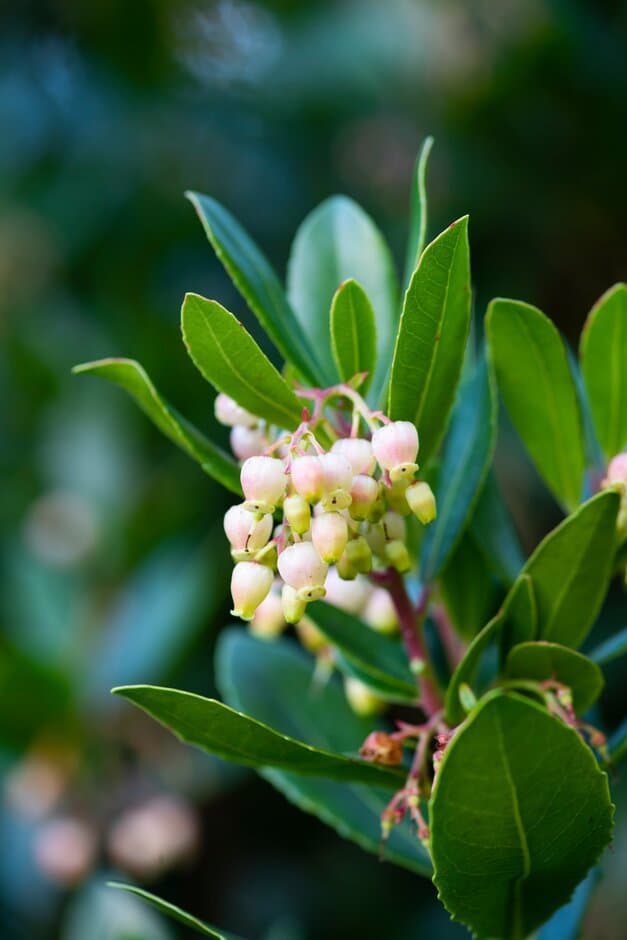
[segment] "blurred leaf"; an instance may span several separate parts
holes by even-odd
[[[173,940],[174,936],[167,925],[140,901],[129,893],[115,892],[110,891],[106,884],[99,881],[91,881],[81,887],[72,898],[66,913],[60,935],[60,940],[133,940]]]
[[[485,558],[494,575],[507,587],[511,585],[524,565],[525,559],[513,522],[503,500],[494,472],[490,470],[486,478],[469,524],[469,534],[476,548]]]
[[[598,475],[603,473],[605,466],[605,461],[595,428],[588,396],[578,360],[571,349],[567,347],[568,362],[575,385],[579,409],[581,417],[586,467],[586,487],[584,491],[584,499],[589,498],[596,489],[598,481]]]
[[[540,641],[517,644],[510,650],[506,660],[504,673],[507,678],[539,680],[555,679],[572,691],[574,709],[577,714],[584,714],[598,698],[603,688],[604,682],[603,676],[598,666],[584,655],[559,644]]]
[[[142,685],[114,688],[113,693],[127,699],[137,705],[170,730],[182,741],[236,763],[257,768],[276,767],[296,773],[352,782],[360,782],[390,788],[398,787],[404,778],[401,772],[353,758],[329,752],[281,734],[264,724],[217,701],[179,690]]]
[[[219,391],[227,394],[245,409],[279,427],[293,430],[299,423],[302,411],[302,405],[293,391],[238,320],[219,303],[188,293],[181,308],[183,337],[189,354],[202,375]]]
[[[340,683],[333,676],[323,687],[314,683],[312,659],[292,643],[284,639],[270,644],[253,638],[240,629],[230,629],[221,635],[217,651],[217,677],[224,697],[232,706],[246,711],[284,733],[307,740],[322,748],[343,751],[356,750],[375,726],[372,721],[355,715],[348,706]],[[350,839],[377,856],[381,854],[381,813],[389,801],[389,792],[377,788],[343,784],[273,770],[261,772],[263,776],[304,811],[314,814],[344,837]],[[417,873],[429,875],[431,868],[428,854],[406,821],[393,829],[383,851],[383,858]]]
[[[467,531],[455,548],[439,578],[439,585],[448,612],[458,633],[466,639],[472,639],[487,621],[495,608],[499,593],[486,565],[485,559]]]
[[[627,718],[625,718],[616,730],[613,732],[608,741],[608,745],[609,759],[608,764],[615,768],[627,755]]]
[[[538,610],[538,637],[575,648],[583,642],[599,611],[610,579],[615,547],[615,526],[619,500],[618,494],[609,490],[599,494],[584,504],[544,538],[535,550],[522,570],[531,577]]]
[[[121,890],[138,897],[147,902],[163,913],[199,934],[222,940],[237,940],[236,935],[213,928],[174,905],[161,899],[149,892],[134,886],[115,882],[108,882],[108,887]]]
[[[403,284],[406,289],[416,268],[425,245],[427,235],[428,207],[426,187],[426,176],[429,158],[434,141],[433,137],[428,136],[424,141],[416,160],[413,172],[410,199],[410,226],[408,236],[405,272]]]
[[[323,602],[318,602],[308,607],[308,613],[328,640],[343,653],[346,658],[358,668],[365,681],[374,688],[380,688],[386,694],[396,694],[400,700],[416,701],[418,694],[416,681],[409,668],[403,648],[398,640],[380,634],[354,616]]]
[[[208,196],[188,191],[187,196],[192,203],[202,223],[208,238],[217,255],[240,292],[274,344],[286,361],[291,362],[309,383],[321,380],[321,368],[313,351],[306,339],[287,300],[282,286],[270,264],[246,232],[230,213],[215,200]]]
[[[569,902],[555,913],[537,934],[537,940],[578,940],[581,934],[582,921],[585,914],[595,888],[600,878],[600,871],[598,867],[591,870],[587,876],[578,886]]]
[[[483,358],[478,364],[472,376],[460,388],[442,458],[436,491],[437,518],[426,530],[421,551],[421,577],[424,582],[430,582],[440,573],[462,535],[471,515],[492,460],[496,439],[496,390],[488,365]]]
[[[575,730],[548,714],[544,708],[521,696],[496,692],[484,698],[448,744],[437,773],[430,808],[431,848],[439,897],[455,920],[459,920],[480,937],[525,938],[571,897],[572,892],[612,838],[612,811],[606,775],[599,770],[594,756]]]
[[[593,661],[600,665],[604,665],[613,661],[627,654],[627,627],[621,630],[594,649],[588,655]]]
[[[627,284],[616,284],[603,295],[590,312],[582,333],[580,352],[582,370],[597,436],[607,459],[621,452],[627,445]]]
[[[380,397],[390,364],[398,316],[398,285],[390,251],[377,227],[360,206],[346,196],[335,196],[324,201],[307,216],[297,231],[292,247],[287,272],[288,296],[300,322],[300,331],[307,343],[315,350],[322,365],[324,381],[328,384],[335,382],[329,329],[329,316],[332,299],[339,286],[345,281],[353,278],[362,286],[372,305],[375,314],[377,343],[376,371],[371,390],[373,401]]]
[[[497,613],[475,637],[454,672],[446,691],[445,702],[446,721],[453,726],[464,720],[465,712],[460,700],[460,687],[465,684],[472,685],[481,660],[490,645],[502,639],[501,634],[508,625],[516,643],[532,638],[536,630],[535,607],[531,579],[524,574],[515,583]]]
[[[41,732],[42,727],[56,725],[63,727],[65,736],[69,737],[72,732],[71,710],[72,698],[69,678],[56,665],[37,662],[22,652],[2,642],[0,646],[0,687],[5,705],[0,711],[0,747],[15,750],[26,748]]]
[[[584,456],[582,430],[575,385],[570,370],[563,340],[554,325],[540,310],[526,303],[505,299],[496,299],[490,303],[486,317],[486,333],[500,391],[512,422],[540,474],[559,501],[569,510],[578,504],[582,494],[584,470]]]
[[[425,249],[406,293],[394,353],[390,383],[388,413],[393,420],[409,420],[416,424],[421,439],[420,459],[424,465],[435,452],[445,430],[461,372],[470,320],[471,298],[468,235],[468,217],[464,217],[450,226]]]
[[[333,297],[330,319],[332,350],[339,377],[343,381],[349,381],[355,374],[366,372],[368,376],[361,387],[361,393],[365,393],[371,381],[376,363],[376,328],[374,312],[367,296],[362,287],[354,279],[349,279],[340,286]]]
[[[74,366],[73,373],[78,374],[86,373],[101,376],[125,389],[135,400],[142,410],[166,436],[202,465],[203,470],[232,492],[241,494],[238,465],[232,458],[194,427],[160,396],[146,372],[138,362],[129,359],[111,358]]]

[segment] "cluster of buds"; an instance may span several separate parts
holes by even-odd
[[[415,480],[419,442],[415,425],[406,421],[391,421],[379,412],[371,412],[351,384],[324,390],[298,390],[300,395],[315,402],[313,417],[305,407],[301,424],[292,435],[268,427],[224,395],[217,396],[216,417],[231,428],[231,442],[237,456],[244,457],[240,477],[245,500],[227,511],[224,526],[235,565],[232,578],[233,615],[251,621],[259,610],[269,634],[280,631],[278,596],[282,622],[296,625],[303,620],[309,603],[337,591],[338,582],[348,582],[352,587],[347,594],[362,597],[362,579],[374,569],[392,568],[407,573],[413,564],[408,550],[406,517],[413,513],[423,525],[434,520],[436,512],[434,496],[427,482]],[[360,612],[370,605],[370,617],[381,630],[394,625],[389,598],[368,583]],[[338,408],[331,409],[330,401],[339,398]]]

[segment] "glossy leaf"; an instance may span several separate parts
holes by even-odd
[[[432,137],[428,137],[424,140],[413,169],[410,202],[410,226],[408,238],[404,282],[404,288],[408,285],[417,266],[426,242],[428,217],[428,210],[426,186],[426,177],[429,158],[434,141]]]
[[[332,299],[337,289],[344,281],[354,278],[362,287],[370,300],[375,314],[377,341],[377,368],[372,387],[373,400],[380,395],[390,362],[398,318],[398,285],[390,251],[377,227],[360,206],[345,196],[336,196],[326,200],[309,214],[298,229],[291,251],[287,273],[288,295],[300,323],[300,329],[307,343],[314,348],[321,363],[325,380],[330,384],[335,381],[329,330],[329,316]]]
[[[553,679],[570,688],[573,696],[574,711],[578,714],[583,714],[593,705],[601,693],[604,683],[602,672],[597,665],[585,656],[573,650],[555,643],[539,641],[519,644],[510,649],[505,665],[505,677],[515,679],[530,679],[539,681]]]
[[[540,310],[526,303],[505,299],[495,299],[489,306],[486,318],[486,329],[490,351],[501,395],[513,424],[537,469],[558,500],[570,510],[577,505],[582,493],[585,462],[582,429],[576,391],[563,340],[553,324]]]
[[[477,549],[485,558],[488,565],[497,579],[507,587],[512,584],[523,567],[525,559],[513,522],[503,500],[494,472],[490,470],[481,491],[470,522],[468,531]]]
[[[182,323],[183,337],[190,356],[201,373],[218,391],[225,393],[250,412],[282,428],[292,430],[298,425],[302,411],[302,404],[290,387],[268,359],[251,336],[234,316],[217,302],[208,300],[195,294],[187,294],[182,307]]]
[[[357,667],[362,678],[374,688],[379,688],[389,695],[395,695],[401,700],[415,701],[418,696],[416,681],[409,668],[403,648],[398,640],[380,634],[354,616],[326,603],[318,602],[308,607],[308,613],[328,640],[343,653],[345,657]]]
[[[239,466],[231,457],[194,427],[161,397],[143,367],[137,361],[121,358],[110,358],[78,365],[72,370],[74,374],[90,374],[100,376],[121,387],[131,395],[143,411],[166,436],[202,465],[203,470],[232,492],[240,494]]]
[[[431,582],[442,570],[467,526],[490,466],[496,442],[496,394],[493,380],[486,362],[482,360],[478,364],[471,378],[461,386],[445,445],[436,488],[437,518],[426,530],[421,553],[421,575],[424,582]]]
[[[605,665],[627,654],[627,627],[616,633],[598,646],[588,654],[593,661],[600,665]]]
[[[230,629],[221,635],[217,652],[217,677],[223,696],[231,706],[243,710],[286,734],[306,740],[322,748],[338,751],[355,751],[374,727],[381,727],[381,717],[374,721],[357,716],[348,707],[341,684],[335,677],[320,687],[313,679],[313,660],[287,639],[269,643],[257,640],[240,629]],[[262,772],[263,776],[304,811],[314,814],[344,837],[354,841],[367,851],[379,856],[381,849],[380,815],[390,798],[389,791],[362,785],[352,785],[271,770]],[[429,857],[409,824],[405,823],[394,828],[382,851],[384,859],[421,874],[429,874],[431,869]]]
[[[390,381],[388,411],[392,420],[409,420],[416,424],[421,439],[420,460],[423,466],[435,452],[444,432],[461,372],[470,320],[471,300],[468,236],[468,217],[463,217],[438,236],[424,251],[406,293],[395,348]]]
[[[606,775],[598,769],[594,756],[575,730],[548,714],[544,708],[521,696],[496,692],[482,700],[447,746],[437,774],[430,807],[431,849],[439,897],[452,915],[479,936],[522,940],[565,903],[611,839],[612,811]]]
[[[531,577],[538,610],[539,638],[576,648],[583,642],[600,609],[610,577],[615,545],[614,531],[619,498],[615,492],[605,491],[588,501],[545,537],[528,560],[523,571]]]
[[[597,436],[605,454],[608,459],[620,452],[627,446],[627,284],[617,284],[605,293],[595,305],[589,315],[582,333],[580,353],[582,370]]]
[[[533,638],[536,626],[534,597],[530,577],[523,575],[515,583],[497,613],[474,638],[452,676],[446,691],[445,702],[446,721],[453,726],[464,720],[465,711],[460,700],[460,690],[463,685],[472,686],[481,660],[491,645],[504,647]],[[509,633],[509,642],[504,642],[503,634],[507,629]]]
[[[274,344],[286,360],[294,365],[303,378],[310,382],[320,381],[322,373],[315,354],[303,335],[295,315],[288,302],[282,285],[268,261],[243,228],[227,210],[211,197],[188,191],[187,196],[192,203],[203,225],[206,234],[218,257],[240,292]]]
[[[403,773],[382,766],[322,750],[279,733],[264,724],[217,701],[174,689],[138,685],[119,687],[111,691],[137,705],[170,730],[181,740],[230,761],[252,767],[276,767],[296,773],[352,782],[361,782],[389,788],[398,787]]]
[[[478,549],[472,537],[466,532],[456,547],[441,575],[438,582],[446,607],[458,633],[466,639],[471,640],[486,623],[496,608],[499,598],[499,590],[489,571],[483,555]]]
[[[114,882],[108,882],[108,887],[127,892],[140,898],[170,918],[179,922],[190,929],[199,934],[221,940],[238,940],[235,935],[210,926],[197,918],[187,913],[177,906],[168,902],[145,890],[131,885]]]
[[[339,287],[333,298],[330,317],[332,351],[339,378],[343,381],[350,381],[356,374],[366,372],[368,376],[360,388],[362,395],[367,390],[372,378],[376,362],[376,328],[374,312],[369,300],[362,287],[354,279],[349,279]]]

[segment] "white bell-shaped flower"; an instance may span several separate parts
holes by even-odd
[[[278,570],[283,580],[296,591],[299,598],[308,602],[321,598],[325,593],[324,585],[328,570],[327,566],[320,557],[312,543],[308,542],[300,542],[285,548],[278,557]]]
[[[245,409],[238,405],[234,400],[224,393],[220,393],[216,398],[214,404],[214,410],[216,418],[221,424],[232,427],[239,426],[251,428],[258,424],[259,418],[253,415]]]
[[[256,610],[269,593],[274,579],[274,574],[270,568],[254,562],[243,561],[236,564],[233,570],[231,580],[231,592],[234,606],[231,614],[245,620],[251,620]]]
[[[372,445],[370,441],[366,439],[356,438],[343,438],[338,440],[332,445],[331,452],[342,456],[348,460],[351,465],[353,475],[372,475],[376,466],[376,459],[374,455]]]
[[[245,507],[251,511],[263,513],[272,513],[283,497],[286,484],[286,478],[283,462],[279,459],[266,456],[255,456],[246,460],[242,466],[240,476],[242,487],[245,497]]]
[[[378,462],[383,469],[387,470],[392,481],[407,478],[411,479],[418,468],[416,461],[419,445],[418,433],[413,423],[406,421],[395,421],[384,425],[375,431],[372,438],[373,451]]]
[[[348,526],[344,517],[338,512],[323,512],[315,517],[312,521],[311,526],[312,543],[323,561],[328,564],[335,564],[343,554],[348,540]]]
[[[272,533],[273,523],[272,516],[267,514],[260,517],[248,511],[242,503],[229,508],[224,517],[224,530],[233,551],[242,553],[253,554],[265,546],[268,542]]]
[[[268,440],[264,431],[259,428],[250,428],[242,425],[238,425],[232,428],[229,436],[231,449],[234,455],[240,460],[244,461],[251,457],[262,455],[268,446]]]

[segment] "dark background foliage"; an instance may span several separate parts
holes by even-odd
[[[348,192],[376,218],[402,262],[410,172],[417,148],[429,132],[437,138],[430,171],[431,234],[469,211],[477,314],[498,293],[523,299],[544,308],[574,343],[591,303],[612,283],[627,276],[624,229],[627,212],[627,7],[611,0],[505,0],[500,4],[398,0],[306,3],[239,0],[42,0],[5,6],[0,41],[0,398],[5,412],[0,427],[2,546],[0,767],[6,783],[0,830],[0,926],[5,937],[82,937],[80,923],[103,925],[96,937],[113,938],[116,902],[99,892],[99,877],[114,867],[109,835],[120,815],[157,794],[175,794],[203,843],[182,865],[146,883],[189,910],[248,936],[271,938],[454,936],[427,883],[363,854],[293,808],[257,778],[189,755],[139,717],[110,706],[107,689],[116,683],[153,679],[211,692],[213,636],[227,618],[226,553],[215,532],[228,497],[151,427],[119,393],[92,380],[70,377],[70,366],[85,359],[121,354],[141,359],[169,399],[201,426],[214,430],[211,392],[187,361],[178,330],[179,307],[186,289],[219,299],[251,325],[243,303],[213,257],[183,190],[207,191],[230,207],[283,272],[292,235],[305,213],[331,192]],[[47,817],[62,810],[85,819],[100,834],[94,867],[74,892],[60,891],[38,866],[34,846]],[[556,521],[558,515],[505,427],[498,466],[527,546]],[[620,937],[620,851],[618,847],[585,936]],[[32,769],[33,759],[63,769],[63,785],[54,810]],[[164,936],[152,922],[123,936]],[[622,692],[615,681],[603,707],[617,709]]]

